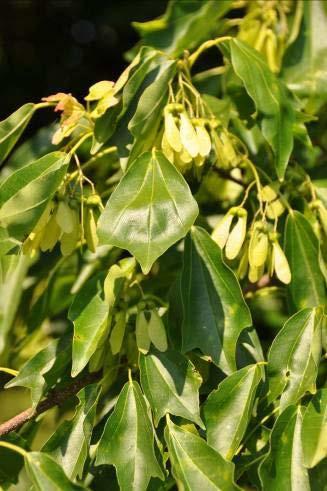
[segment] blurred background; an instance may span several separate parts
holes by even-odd
[[[131,25],[131,21],[145,21],[161,15],[165,10],[167,0],[1,0],[0,35],[0,121],[25,102],[38,102],[42,97],[58,92],[70,92],[78,98],[85,96],[90,85],[100,80],[115,80],[126,65],[123,54],[138,40],[138,36]],[[42,110],[32,121],[27,132],[32,133],[40,126],[53,120],[53,114]]]

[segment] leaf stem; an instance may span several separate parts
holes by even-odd
[[[0,367],[0,372],[3,372],[13,376],[17,376],[19,372],[16,370],[10,368],[4,367]]]
[[[25,450],[18,446],[6,441],[0,441],[0,446],[1,446],[8,449],[20,454],[21,455],[24,457],[26,457],[27,453]]]
[[[212,47],[217,46],[223,42],[231,40],[233,38],[230,36],[225,36],[211,40],[209,40],[200,45],[198,49],[190,55],[188,59],[189,65],[191,67],[192,67],[200,55],[206,50],[211,48]]]

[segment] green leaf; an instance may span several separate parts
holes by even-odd
[[[34,408],[40,401],[42,397],[57,381],[65,372],[71,360],[71,341],[70,336],[64,336],[59,339],[51,341],[46,347],[26,362],[20,370],[18,375],[6,384],[5,388],[20,387],[25,387],[31,390],[31,397]]]
[[[283,491],[310,491],[310,485],[307,471],[304,466],[302,445],[301,441],[302,411],[302,407],[289,406],[278,418],[275,424],[271,435],[270,444],[270,450],[261,465],[259,473],[264,491],[275,491],[279,489]]]
[[[53,458],[44,453],[38,452],[28,452],[25,457],[25,466],[28,474],[34,486],[35,491],[77,491],[82,489],[86,489],[85,487],[75,484],[69,480],[62,469]]]
[[[109,418],[103,431],[97,451],[96,465],[106,465],[113,464],[116,468],[119,483],[121,491],[145,491],[152,476],[163,479],[163,473],[155,455],[154,442],[154,432],[144,397],[137,382],[129,381],[125,385],[120,394],[116,405],[114,411]]]
[[[263,57],[257,51],[241,41],[237,39],[232,39],[229,44],[231,49],[231,58],[233,67],[236,73],[242,80],[248,93],[253,100],[257,109],[262,115],[262,131],[265,138],[271,146],[275,156],[275,165],[278,178],[282,180],[293,148],[293,124],[295,120],[295,114],[288,95],[280,82],[270,70]]]
[[[207,431],[207,438],[208,444],[214,448],[225,458],[229,460],[233,457],[239,446],[244,435],[252,414],[253,406],[258,385],[261,379],[261,368],[257,365],[249,365],[227,377],[219,384],[218,388],[210,394],[203,407],[204,420]]]
[[[285,251],[290,267],[292,276],[292,280],[288,288],[289,298],[294,310],[298,310],[307,307],[312,307],[325,304],[326,300],[326,289],[324,277],[320,268],[318,260],[319,254],[319,242],[306,218],[299,211],[295,211],[291,214],[289,214],[286,222],[285,243]]]
[[[21,107],[13,113],[6,119],[0,122],[0,162],[4,160],[10,152],[23,132],[31,118],[35,110],[35,105],[32,103],[27,103]]]
[[[22,240],[30,233],[36,224],[47,204],[54,194],[62,181],[67,169],[69,161],[68,156],[61,152],[53,152],[27,165],[13,173],[0,185],[0,226],[7,228],[11,237]]]
[[[0,490],[2,484],[3,488],[1,489],[7,489],[9,483],[13,484],[17,484],[19,478],[19,474],[24,464],[24,461],[21,454],[14,451],[5,447],[0,446]],[[20,447],[24,449],[27,447],[27,442],[16,432],[12,431],[11,433],[2,436],[1,440]]]
[[[72,377],[77,376],[85,367],[103,339],[108,330],[109,303],[101,297],[101,293],[99,290],[96,279],[93,278],[87,282],[76,296],[70,309],[68,315],[69,318],[74,324],[73,350],[72,357]]]
[[[161,117],[161,111],[165,103],[167,98],[169,82],[170,82],[176,73],[177,61],[175,60],[165,60],[160,65],[155,79],[144,91],[140,97],[138,103],[135,113],[133,117],[128,124],[128,128],[134,137],[140,138],[145,136],[152,128],[155,124],[158,117]]]
[[[199,390],[202,380],[192,363],[182,355],[176,351],[160,352],[154,349],[146,355],[140,355],[140,368],[141,384],[144,392],[154,412],[156,425],[164,415],[168,413],[188,419],[203,427],[199,412]]]
[[[304,462],[307,467],[311,468],[315,466],[323,459],[327,456],[327,388],[319,389],[309,403],[304,413],[302,428],[302,442],[304,457]]]
[[[23,286],[23,281],[26,275],[31,262],[30,258],[26,256],[8,255],[0,259],[0,267],[3,273],[0,283],[0,354],[4,351],[6,346],[8,334],[13,324],[21,298]]]
[[[158,52],[148,47],[142,47],[137,56],[129,66],[129,77],[125,85],[122,90],[121,103],[111,108],[101,117],[95,120],[94,134],[95,142],[93,146],[92,153],[99,150],[102,146],[113,134],[117,126],[118,121],[123,117],[139,90],[141,85],[148,74],[156,66],[155,61],[161,56]]]
[[[77,395],[79,402],[73,419],[63,422],[47,442],[42,449],[43,452],[50,454],[63,469],[67,476],[73,480],[77,477],[82,478],[84,465],[88,455],[93,426],[95,421],[97,403],[99,396],[99,387],[96,385],[88,385],[80,391]]]
[[[241,489],[233,482],[234,464],[225,460],[217,451],[212,448],[201,438],[192,433],[177,426],[169,420],[165,432],[165,437],[168,447],[169,453],[169,457],[171,461],[173,474],[181,490],[190,491],[204,490],[207,491],[235,491]]]
[[[291,404],[295,404],[298,400],[306,391],[315,392],[315,385],[321,352],[321,326],[322,318],[321,314],[314,309],[307,308],[300,311],[294,315],[287,321],[274,340],[271,346],[268,356],[268,364],[267,368],[268,372],[269,392],[268,397],[269,401],[274,401],[281,393],[280,407],[284,408]]]
[[[319,108],[327,99],[327,40],[325,34],[327,16],[325,6],[323,1],[307,1],[302,4],[303,12],[302,22],[299,33],[294,43],[291,44],[284,56],[283,61],[282,76],[290,89],[303,100],[306,101],[306,110],[312,112],[316,112]]]
[[[174,57],[178,57],[186,49],[191,51],[203,41],[213,36],[217,30],[217,21],[228,11],[232,4],[232,0],[221,0],[218,2],[215,0],[197,0],[190,2],[181,2],[177,0],[173,0],[169,2],[168,7],[164,15],[157,19],[143,23],[135,22],[133,24],[141,37],[145,45],[154,47],[162,51],[165,51]]]
[[[249,310],[244,300],[238,281],[231,269],[223,262],[221,250],[204,229],[197,227],[193,227],[190,235],[185,242],[184,262],[181,280],[181,289],[183,316],[182,331],[182,351],[186,352],[198,347],[205,355],[209,355],[216,364],[226,373],[230,373],[236,370],[235,354],[237,341],[242,330],[252,324]]]
[[[172,245],[185,235],[193,223],[198,213],[198,207],[185,180],[173,165],[164,156],[161,152],[146,152],[133,162],[125,174],[110,198],[98,222],[98,235],[102,244],[108,244],[128,250],[140,263],[144,274],[148,273],[154,261]]]

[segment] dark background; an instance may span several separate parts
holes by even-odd
[[[27,102],[38,102],[42,97],[58,92],[70,92],[78,98],[85,97],[89,86],[100,80],[115,80],[127,64],[122,55],[138,41],[138,35],[131,25],[131,21],[144,21],[153,19],[165,12],[167,0],[0,0],[1,13],[0,24],[0,121],[6,117],[21,105]],[[53,119],[53,115],[43,110],[32,120],[31,131]]]

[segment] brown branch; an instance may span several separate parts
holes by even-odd
[[[59,406],[72,396],[76,394],[81,389],[87,385],[99,380],[101,376],[102,372],[95,372],[75,380],[70,384],[61,389],[57,389],[50,391],[48,397],[38,404],[35,409],[31,408],[27,409],[0,425],[0,437],[18,429],[27,422],[35,418],[40,414],[55,406]]]
[[[244,182],[241,180],[233,176],[227,171],[223,169],[215,167],[212,167],[211,169],[214,173],[218,174],[221,178],[229,180],[243,187],[244,189],[245,185]]]

